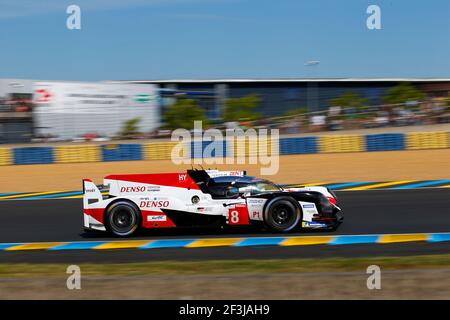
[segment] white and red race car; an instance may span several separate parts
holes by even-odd
[[[335,230],[343,220],[342,210],[337,206],[337,199],[334,193],[326,187],[314,186],[298,188],[282,188],[269,181],[249,176],[243,171],[189,170],[184,173],[111,175],[104,177],[104,185],[110,190],[104,195],[91,179],[83,179],[83,201],[84,229],[90,230],[108,231],[114,235],[123,237],[131,235],[140,228],[171,228],[180,227],[259,225],[275,232],[284,232],[302,228]]]

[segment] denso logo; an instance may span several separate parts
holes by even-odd
[[[154,201],[141,201],[139,206],[142,208],[149,208],[153,207],[160,208],[165,208],[169,206],[169,201],[167,200],[156,200]]]
[[[136,187],[121,187],[120,190],[121,194],[122,193],[126,192],[124,193],[140,192],[144,192],[146,191],[146,187],[144,186],[138,186]]]

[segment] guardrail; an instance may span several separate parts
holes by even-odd
[[[167,160],[171,158],[172,148],[179,142],[152,142],[148,143],[113,144],[95,145],[68,145],[37,147],[0,147],[0,165],[48,164],[55,163],[73,163],[113,161],[152,160]],[[450,148],[450,132],[413,132],[411,133],[392,133],[361,135],[330,135],[303,137],[281,138],[279,142],[279,155],[355,152],[366,152],[404,150],[439,149]],[[210,142],[192,142],[190,147],[192,158],[201,155]],[[247,142],[245,146],[239,146],[246,156],[255,156],[258,152],[258,147],[253,147]],[[223,145],[223,155],[232,156],[236,154],[237,146],[232,150],[225,141]],[[266,148],[270,151],[270,140],[260,140],[259,144],[266,144]]]

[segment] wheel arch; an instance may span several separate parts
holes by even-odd
[[[303,216],[303,211],[300,204],[298,200],[297,200],[293,197],[289,195],[281,194],[277,195],[273,195],[272,197],[268,198],[263,207],[263,212],[264,214],[269,204],[277,199],[283,198],[290,199],[300,211],[300,212]]]
[[[110,207],[114,204],[118,202],[126,202],[134,206],[138,213],[139,219],[139,226],[143,225],[142,224],[142,212],[138,205],[134,201],[127,198],[117,198],[112,201],[108,203],[103,212],[103,219],[105,227],[107,228],[107,222],[106,224],[107,218],[107,214]]]
[[[298,200],[293,197],[289,195],[283,194],[279,194],[275,195],[272,195],[272,197],[268,198],[265,204],[264,205],[262,212],[263,219],[263,223],[267,225],[266,218],[267,211],[270,204],[278,200],[283,199],[288,200],[296,207],[299,212],[299,219],[298,223],[301,223],[303,219],[303,210]],[[294,227],[295,228],[298,224]]]

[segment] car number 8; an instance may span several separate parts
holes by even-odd
[[[239,212],[235,210],[232,210],[230,216],[231,214],[231,218],[230,218],[232,223],[235,224],[239,223]]]

